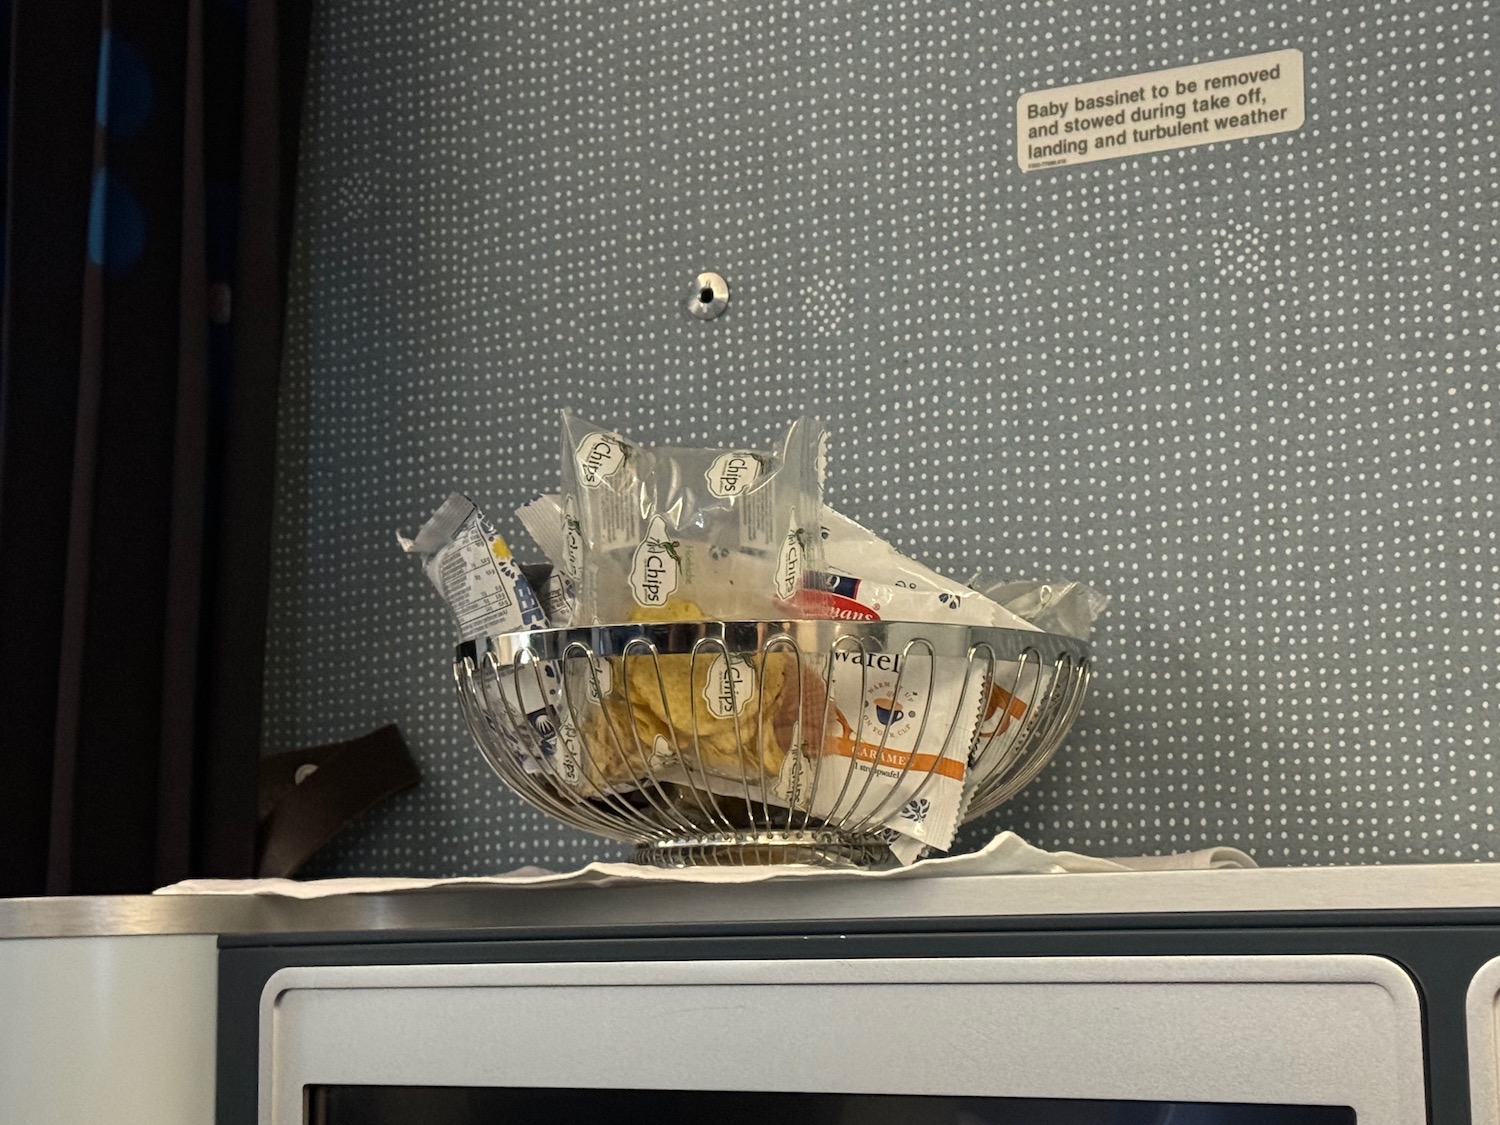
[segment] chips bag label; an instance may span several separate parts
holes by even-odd
[[[705,476],[710,493],[717,498],[737,498],[745,494],[753,487],[761,472],[761,461],[754,452],[740,450],[724,453],[713,461]]]
[[[681,560],[678,541],[669,539],[665,521],[660,515],[652,518],[645,538],[635,552],[630,577],[632,595],[637,603],[644,607],[661,607],[675,592],[681,583]]]
[[[563,721],[559,724],[556,742],[557,750],[555,764],[559,775],[565,784],[571,788],[578,788],[584,780],[584,763],[586,751],[581,736],[565,710],[559,713]]]
[[[608,478],[612,476],[625,464],[627,457],[627,445],[616,435],[602,431],[593,431],[578,444],[575,454],[580,482],[587,488],[597,488]]]
[[[805,557],[805,533],[799,525],[794,510],[788,532],[781,546],[774,575],[774,592],[778,600],[788,601],[795,597],[802,587]]]
[[[614,690],[613,680],[614,676],[613,665],[608,659],[593,663],[590,671],[583,673],[587,699],[594,704],[599,704],[602,697],[612,695]],[[597,671],[597,679],[593,672]]]
[[[566,500],[564,507],[563,548],[563,569],[568,581],[576,583],[581,579],[583,571],[583,539],[576,500],[570,495]]]
[[[653,775],[660,776],[679,763],[679,756],[669,740],[663,735],[657,734],[653,740],[651,751],[647,760],[648,769]]]
[[[720,652],[709,667],[703,692],[703,696],[711,714],[720,720],[739,716],[754,699],[756,692],[756,676],[748,661],[742,658],[728,658]]]

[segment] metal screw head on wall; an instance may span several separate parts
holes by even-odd
[[[712,319],[722,314],[727,306],[729,295],[727,284],[719,274],[706,272],[698,275],[687,301],[688,311],[693,315],[702,319]]]

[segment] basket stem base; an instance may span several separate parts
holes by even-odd
[[[887,843],[873,836],[856,836],[825,830],[728,832],[666,838],[638,846],[635,857],[636,863],[667,868],[801,864],[830,868],[871,868],[891,865],[894,860]]]

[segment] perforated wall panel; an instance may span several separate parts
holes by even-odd
[[[1497,122],[1497,3],[1165,3],[752,0],[736,3],[323,0],[305,139],[281,429],[265,748],[280,751],[398,722],[420,759],[426,780],[327,849],[314,873],[461,873],[619,854],[552,824],[506,795],[469,744],[451,693],[447,612],[393,536],[416,528],[452,487],[471,492],[524,545],[512,508],[557,478],[556,411],[565,404],[648,440],[761,442],[804,408],[833,422],[832,500],[912,553],[957,575],[1081,576],[1115,598],[1096,640],[1097,686],[1057,762],[1023,795],[967,835],[1010,826],[1037,844],[1109,854],[1240,844],[1268,864],[1495,859],[1496,601]],[[1296,133],[1023,174],[1015,158],[1014,103],[1024,91],[1284,48],[1304,52],[1307,123]],[[733,294],[725,316],[702,322],[683,311],[691,280],[704,268],[723,273]]]

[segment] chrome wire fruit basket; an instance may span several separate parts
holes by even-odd
[[[636,861],[656,865],[808,863],[829,866],[877,866],[949,846],[955,826],[993,810],[1031,782],[1051,759],[1080,709],[1092,671],[1086,643],[1049,633],[953,625],[807,620],[778,622],[680,622],[515,632],[462,643],[455,654],[455,675],[462,711],[479,750],[505,784],[539,810],[582,830],[636,845]]]

